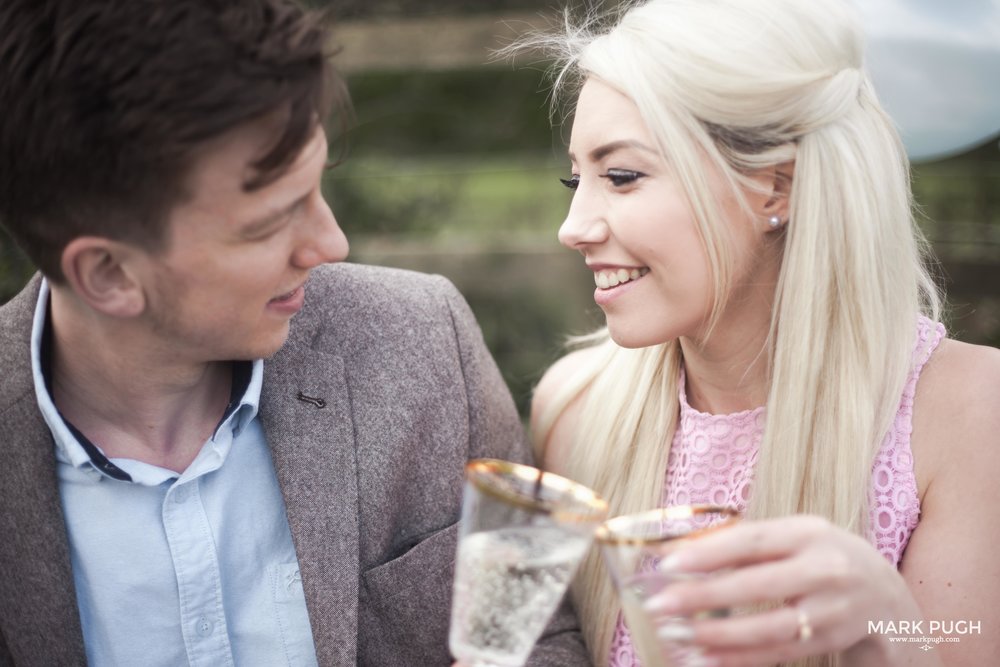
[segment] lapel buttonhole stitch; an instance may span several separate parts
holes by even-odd
[[[323,409],[326,405],[326,401],[322,398],[309,396],[300,391],[297,395],[297,399],[302,402],[311,404],[318,408]]]

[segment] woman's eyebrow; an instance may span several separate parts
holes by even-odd
[[[647,152],[655,155],[656,151],[652,148],[644,143],[637,140],[616,140],[597,147],[589,152],[589,159],[595,162],[599,161],[616,152],[628,148],[633,148]],[[575,156],[571,150],[568,154],[570,160],[575,161]]]

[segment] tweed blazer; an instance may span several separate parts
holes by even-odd
[[[308,284],[305,308],[292,320],[288,342],[266,363],[259,415],[269,444],[297,554],[318,660],[323,666],[421,667],[451,664],[446,642],[464,463],[483,456],[525,461],[530,455],[514,405],[465,301],[445,278],[385,268],[340,264],[316,268]],[[40,281],[37,275],[0,313],[0,453],[0,665],[78,665],[86,662],[57,480],[53,441],[35,402],[30,360],[30,330]],[[531,665],[589,665],[572,611],[563,608],[532,655]]]

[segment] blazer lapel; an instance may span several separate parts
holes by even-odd
[[[54,443],[38,408],[33,389],[30,360],[30,330],[40,281],[37,275],[24,291],[6,306],[10,327],[3,330],[3,342],[8,353],[3,403],[0,407],[0,450],[4,461],[0,471],[0,631],[16,663],[26,665],[85,664],[85,653],[72,573],[68,541],[58,487]]]
[[[359,554],[357,465],[352,420],[343,360],[290,341],[271,360],[265,361],[260,416],[270,447],[297,554],[319,664],[333,666],[355,665],[356,661]]]

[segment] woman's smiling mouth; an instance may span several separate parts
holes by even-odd
[[[595,271],[594,276],[596,286],[600,289],[608,289],[640,278],[646,275],[649,271],[647,267],[629,269],[625,268]]]

